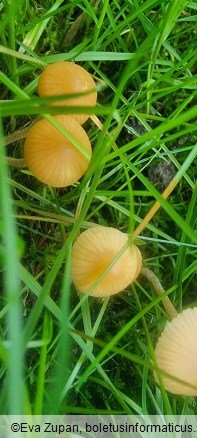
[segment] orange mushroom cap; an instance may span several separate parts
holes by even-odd
[[[70,186],[81,178],[88,168],[89,161],[65,136],[46,119],[42,119],[32,126],[28,132],[27,135],[24,146],[24,156],[26,164],[36,178],[42,182],[51,186],[58,187],[63,187]],[[91,144],[85,131],[78,122],[69,116],[60,115],[54,117],[64,128],[78,140],[85,149],[92,153]]]
[[[96,85],[90,74],[82,67],[71,62],[66,62],[62,61],[51,64],[50,63],[39,77],[38,88],[38,92],[41,97],[58,96],[68,94],[86,93],[86,94],[51,103],[50,105],[69,106],[95,106],[97,98]],[[70,115],[82,125],[89,117],[89,114],[72,114]]]
[[[160,377],[166,390],[174,394],[193,396],[197,396],[197,307],[191,309],[187,309],[182,312],[169,323],[167,324],[156,345],[155,351],[155,355],[158,368],[174,377],[171,378],[161,373],[160,372]],[[157,383],[158,381],[158,375],[157,371],[154,371],[154,377]],[[179,379],[181,382],[175,379]]]
[[[71,273],[72,280],[77,288],[82,292],[86,293],[88,290],[105,270],[125,244],[128,242],[128,236],[124,233],[114,228],[110,228],[102,226],[96,226],[85,231],[78,237],[72,248]],[[93,290],[91,293],[92,296],[101,297],[109,296],[117,293],[123,290],[132,282],[136,279],[141,268],[141,254],[138,248],[132,243],[124,252]]]

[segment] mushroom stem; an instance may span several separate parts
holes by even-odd
[[[143,276],[147,278],[148,280],[152,285],[154,289],[158,296],[162,295],[165,292],[158,278],[150,269],[143,267],[142,267],[140,272]],[[165,297],[161,299],[166,311],[171,319],[175,318],[178,314],[178,313],[174,307],[169,297]]]
[[[27,167],[25,162],[24,158],[19,159],[10,157],[5,157],[7,158],[7,162],[9,166],[17,167],[18,168],[22,168]]]
[[[5,145],[8,145],[14,142],[26,137],[28,131],[32,125],[32,124],[28,126],[28,127],[21,130],[17,131],[12,134],[6,136],[4,142]]]
[[[100,130],[104,129],[103,128],[103,125],[99,119],[96,115],[91,115],[90,118],[93,122],[99,129]]]
[[[4,140],[4,143],[6,146],[17,141],[22,139],[26,137],[29,130],[39,119],[39,117],[38,117],[27,127],[18,131],[17,131],[12,134],[7,135]],[[24,158],[19,159],[11,157],[6,157],[9,166],[17,167],[19,168],[26,167],[25,161]]]
[[[25,138],[30,127],[28,127],[21,130],[14,132],[14,133],[7,136],[6,136],[4,141],[5,145],[8,145],[23,138]],[[7,158],[7,162],[9,166],[17,167],[19,168],[26,167],[26,165],[24,159],[24,158],[19,159],[11,157],[5,157]]]

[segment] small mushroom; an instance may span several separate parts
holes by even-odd
[[[38,92],[41,97],[57,96],[69,94],[85,93],[83,95],[66,99],[51,103],[50,105],[69,106],[90,106],[94,107],[96,105],[97,95],[95,83],[90,74],[82,67],[71,62],[62,61],[51,64],[50,63],[39,77],[38,88]],[[89,118],[90,114],[71,114],[81,125]]]
[[[193,308],[188,308],[182,312],[169,323],[167,324],[156,345],[155,352],[156,362],[159,370],[167,373],[173,377],[171,378],[158,371],[154,371],[154,377],[157,383],[159,382],[158,375],[159,374],[165,389],[174,394],[177,394],[191,396],[197,396],[197,307]]]
[[[128,236],[124,233],[116,229],[102,226],[96,226],[83,232],[77,239],[72,248],[71,275],[74,284],[81,292],[86,293],[94,284],[99,277],[109,265],[118,253],[128,241]],[[90,295],[97,297],[106,297],[117,293],[123,290],[138,277],[141,267],[141,254],[136,245],[131,244],[118,259],[115,263],[94,288]]]
[[[37,179],[44,183],[54,187],[64,187],[69,186],[78,181],[86,171],[90,162],[71,142],[46,119],[42,119],[32,126],[28,131],[24,146],[24,153],[25,163]],[[92,151],[89,139],[85,131],[78,122],[69,116],[61,115],[54,117],[66,130],[76,138],[80,143],[91,155]]]

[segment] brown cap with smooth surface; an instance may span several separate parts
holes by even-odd
[[[128,241],[128,236],[124,233],[116,229],[102,226],[96,226],[85,231],[79,236],[73,246],[72,252],[71,271],[71,277],[76,287],[82,292],[86,293],[113,260],[113,259]],[[123,290],[138,277],[141,266],[141,254],[137,246],[132,243],[124,252],[93,290],[91,296],[102,297],[110,296]]]
[[[185,383],[185,384],[175,380],[160,373],[161,378],[165,389],[174,394],[193,396],[197,396],[197,307],[191,309],[187,309],[182,312],[169,323],[167,324],[156,345],[155,352],[156,360],[159,370],[163,371]],[[157,383],[158,381],[158,375],[156,371],[154,371],[154,377]]]

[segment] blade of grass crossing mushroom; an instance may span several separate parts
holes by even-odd
[[[90,160],[90,155],[88,151],[80,144],[80,142],[75,139],[75,137],[70,134],[66,129],[61,126],[61,124],[56,121],[51,115],[47,114],[43,114],[44,119],[45,118],[55,127],[66,137],[71,141],[74,145],[84,156],[87,160]],[[29,96],[8,78],[1,71],[0,73],[0,80],[15,94],[19,97],[25,99],[29,100],[31,96]],[[20,159],[19,158],[19,163],[20,167],[22,167],[22,163]],[[15,165],[15,167],[17,162],[15,158],[14,165]],[[9,163],[11,164],[11,160]]]

